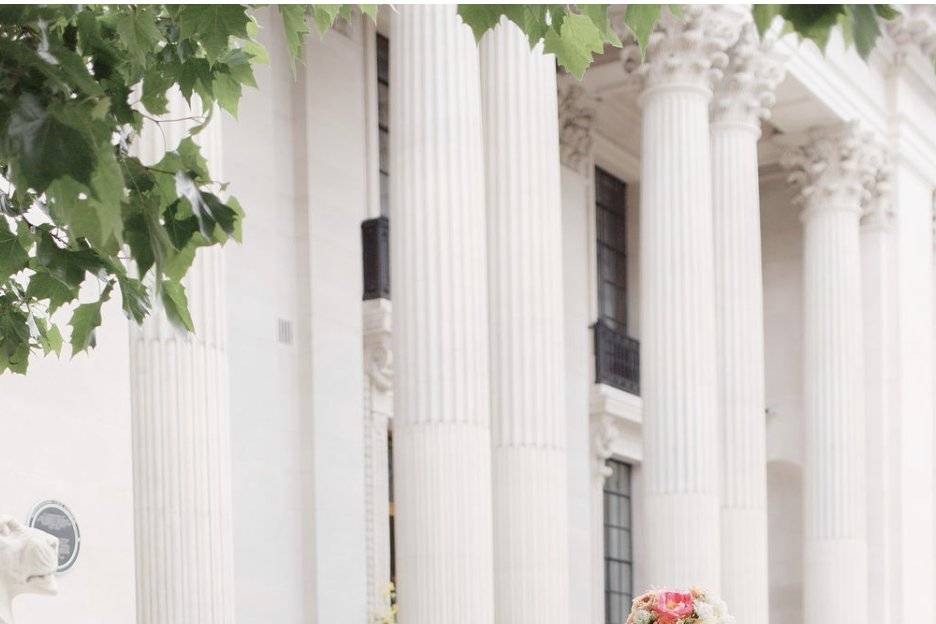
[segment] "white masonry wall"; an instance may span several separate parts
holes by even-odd
[[[102,328],[97,333],[97,349],[73,358],[35,357],[26,377],[7,373],[0,376],[0,395],[4,404],[0,416],[0,514],[9,514],[25,524],[33,505],[52,498],[69,506],[76,518],[81,536],[79,556],[73,568],[58,578],[59,596],[23,595],[14,601],[13,614],[23,624],[66,622],[73,624],[125,624],[135,622],[130,407],[128,360],[128,326],[116,298],[105,305]],[[60,322],[68,322],[67,313]]]
[[[764,309],[767,423],[768,518],[770,600],[770,624],[800,624],[802,620],[802,517],[801,513],[802,491],[801,421],[803,408],[801,367],[802,357],[802,229],[798,215],[800,210],[792,205],[793,193],[782,173],[761,171],[761,207],[764,289]]]
[[[589,222],[592,214],[588,204],[592,194],[589,187],[593,182],[563,165],[561,182],[562,196],[563,269],[565,329],[565,374],[566,384],[568,516],[570,580],[570,622],[598,622],[599,617],[590,616],[592,579],[591,546],[591,463],[588,403],[589,391],[593,382],[590,298],[592,277],[590,273],[589,239],[594,229]]]
[[[302,82],[292,74],[278,16],[267,10],[259,38],[269,51],[271,63],[255,69],[259,89],[245,89],[237,121],[224,114],[225,175],[246,213],[243,244],[230,244],[227,249],[227,301],[231,423],[232,491],[236,619],[241,624],[302,621],[311,581],[304,567],[308,553],[303,549],[311,524],[312,494],[307,462],[312,427],[302,389],[308,387],[305,368],[308,357],[308,272],[305,264],[304,149],[302,114]]]

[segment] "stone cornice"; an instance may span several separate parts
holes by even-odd
[[[734,122],[757,126],[760,120],[769,118],[771,106],[775,103],[775,90],[784,77],[783,61],[773,48],[778,34],[773,30],[767,32],[763,40],[758,34],[752,19],[748,19],[743,26],[739,38],[728,51],[729,63],[715,87],[711,108],[712,122]]]
[[[593,134],[596,115],[596,103],[594,99],[583,86],[571,80],[559,80],[558,85],[558,103],[560,154],[562,163],[581,173],[587,173],[593,147]]]
[[[649,41],[643,62],[636,41],[627,33],[622,33],[628,38],[621,55],[624,68],[632,87],[642,91],[664,86],[680,85],[710,90],[715,82],[720,80],[722,71],[728,64],[727,50],[736,42],[745,19],[750,13],[749,7],[739,6],[697,5],[685,5],[682,9],[682,17],[675,17],[670,10],[664,10]]]
[[[782,158],[782,165],[790,171],[788,181],[796,185],[798,190],[796,201],[808,211],[826,209],[840,209],[844,207],[860,212],[865,212],[884,190],[881,184],[887,177],[882,172],[886,166],[886,157],[883,149],[872,133],[865,130],[855,121],[816,130],[810,133],[809,141],[803,145],[789,148]]]

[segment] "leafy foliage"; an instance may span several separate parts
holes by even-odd
[[[781,5],[759,4],[753,6],[752,11],[758,30],[763,34],[777,16],[783,19],[793,31],[805,38],[814,41],[822,51],[826,48],[832,29],[837,26],[841,28],[846,45],[854,45],[862,59],[867,59],[881,33],[879,23],[880,19],[890,20],[896,17],[899,13],[889,5]]]
[[[6,5],[0,8],[0,371],[26,372],[31,354],[59,354],[65,341],[60,325],[67,321],[72,354],[94,346],[104,303],[118,290],[125,316],[141,323],[157,301],[174,324],[187,331],[194,330],[183,281],[199,249],[238,238],[243,211],[220,182],[213,179],[195,138],[218,107],[235,117],[244,87],[256,87],[252,66],[269,61],[266,51],[256,40],[258,27],[250,5]],[[459,5],[459,13],[478,39],[504,17],[520,26],[532,46],[539,45],[579,79],[606,45],[622,46],[608,19],[608,5],[501,5]],[[824,47],[833,27],[841,27],[847,42],[866,58],[880,35],[879,21],[898,15],[889,5],[754,5],[754,19],[762,33],[778,15],[794,31]],[[196,111],[181,143],[155,164],[144,164],[130,148],[146,120],[161,126],[169,109],[167,93],[176,88]],[[303,40],[313,29],[322,33],[353,14],[353,5],[280,5],[279,10],[293,66],[302,55]],[[622,18],[643,51],[665,9],[680,17],[679,5],[628,5]],[[377,5],[359,5],[359,10],[376,20]]]
[[[172,322],[186,330],[193,330],[183,280],[200,247],[220,245],[239,234],[242,211],[234,198],[224,196],[224,186],[212,178],[195,136],[210,119],[215,105],[235,116],[244,86],[256,87],[252,67],[267,60],[266,52],[255,38],[258,28],[249,5],[7,5],[0,8],[0,371],[26,372],[31,353],[60,353],[64,340],[60,324],[67,321],[72,354],[94,346],[104,304],[117,289],[125,316],[141,323],[158,299]],[[186,138],[156,164],[144,164],[129,147],[147,119],[159,126],[168,110],[167,92],[177,87],[193,109],[209,112],[193,116]],[[309,20],[322,32],[353,13],[351,5],[282,6],[284,27],[293,59],[298,58]],[[373,16],[376,7],[361,9]]]
[[[502,15],[515,23],[527,34],[532,47],[543,41],[544,53],[555,53],[558,63],[580,79],[593,60],[593,55],[603,52],[605,44],[621,47],[622,43],[611,27],[607,15],[607,5],[469,5],[458,6],[458,13],[472,29],[477,41],[500,21]]]
[[[555,53],[557,63],[577,78],[581,78],[596,54],[602,53],[606,44],[621,48],[621,42],[610,27],[606,5],[459,5],[458,13],[472,29],[478,40],[504,16],[518,25],[527,36],[532,47],[543,40],[545,53]],[[862,58],[867,58],[880,35],[879,19],[891,20],[899,13],[889,5],[809,5],[805,4],[777,5],[754,4],[753,9],[755,22],[762,35],[778,15],[785,21],[789,29],[825,48],[833,28],[841,27],[847,45],[854,45]],[[628,4],[624,12],[623,23],[633,34],[642,53],[646,50],[651,32],[666,9],[677,17],[681,16],[680,5],[646,4]]]

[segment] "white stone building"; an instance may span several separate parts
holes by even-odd
[[[384,586],[396,579],[402,624],[620,624],[634,594],[651,586],[700,584],[722,593],[742,624],[914,621],[931,613],[936,593],[934,485],[934,279],[933,194],[936,187],[936,15],[930,7],[906,8],[865,63],[834,34],[826,54],[789,36],[760,43],[744,9],[696,7],[655,34],[645,60],[610,48],[577,84],[524,42],[517,28],[500,26],[477,46],[453,7],[405,7],[383,12],[376,28],[362,18],[306,45],[305,62],[293,77],[275,15],[266,13],[261,37],[273,59],[241,103],[239,119],[214,123],[205,140],[216,177],[227,179],[246,210],[244,243],[198,259],[189,282],[197,335],[178,335],[157,318],[132,328],[112,301],[93,355],[37,362],[28,377],[0,377],[4,419],[0,443],[0,511],[25,519],[36,502],[55,498],[73,510],[81,529],[81,553],[56,598],[23,596],[14,609],[23,624],[365,623],[383,605]]]

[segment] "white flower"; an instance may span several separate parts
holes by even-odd
[[[700,599],[694,599],[694,607],[696,614],[704,624],[719,624],[720,620],[713,605]]]
[[[715,615],[717,619],[716,622],[723,624],[732,624],[735,622],[735,618],[729,614],[727,605],[725,601],[716,597],[710,597],[709,599],[714,609]]]
[[[643,609],[639,609],[635,612],[634,617],[635,624],[650,624],[652,619],[652,615],[650,611]]]

